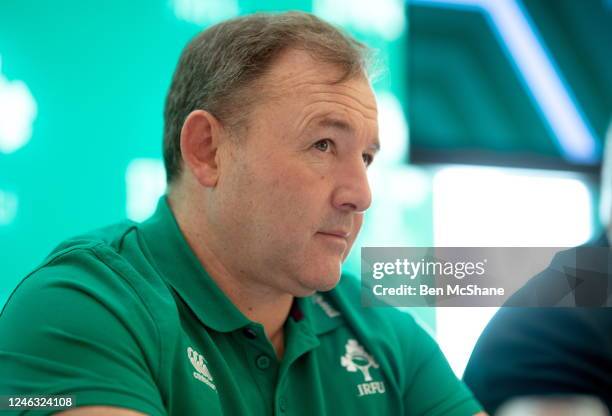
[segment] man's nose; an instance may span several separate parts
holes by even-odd
[[[336,208],[346,211],[363,212],[367,210],[371,204],[372,197],[368,179],[366,166],[361,158],[357,161],[347,161],[338,169],[337,186],[333,195],[333,203]]]

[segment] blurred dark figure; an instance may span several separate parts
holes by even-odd
[[[610,217],[612,206],[612,124],[608,136],[602,169],[600,217],[605,228],[600,237],[589,245],[568,250],[557,255],[549,268],[538,275],[514,295],[505,305],[543,305],[542,297],[548,289],[554,291],[555,282],[560,282],[559,270],[565,270],[567,281],[575,280],[578,263],[593,270],[602,283],[595,286],[600,293],[594,293],[592,285],[587,285],[590,298],[596,297],[609,307],[595,308],[580,308],[504,307],[499,310],[482,333],[470,359],[464,374],[464,380],[489,413],[494,414],[504,402],[514,398],[528,396],[572,395],[590,395],[602,400],[612,415],[612,310],[609,302],[612,289],[609,284],[612,267],[609,245],[612,228]],[[574,292],[577,305],[579,293]]]

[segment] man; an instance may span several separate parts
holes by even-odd
[[[533,278],[507,302],[507,306],[532,306],[527,308],[505,307],[499,310],[484,330],[474,349],[463,378],[489,413],[494,414],[500,406],[512,399],[530,396],[586,395],[595,397],[607,406],[612,414],[612,311],[610,307],[612,292],[610,273],[612,269],[612,254],[609,248],[612,225],[610,214],[612,210],[612,124],[606,142],[601,178],[600,218],[606,229],[597,240],[588,245],[567,250],[557,254],[548,268]],[[587,308],[542,307],[560,305],[591,306]],[[607,305],[607,307],[592,308],[599,305]]]
[[[464,380],[490,414],[495,414],[501,406],[510,400],[530,396],[546,397],[552,395],[584,395],[596,397],[612,412],[612,311],[607,307],[596,308],[538,307],[512,307],[507,305],[498,311],[481,335],[473,351],[465,371]],[[528,285],[511,298],[509,304],[529,304],[533,294],[532,288]],[[542,272],[539,276],[550,281],[559,278],[555,269],[561,269],[554,266]],[[576,249],[566,251],[560,259],[576,256]],[[539,289],[544,292],[547,287],[553,292],[552,285],[540,284]],[[601,248],[595,248],[597,257]]]
[[[164,155],[169,187],[152,218],[142,224],[124,223],[70,240],[56,249],[42,266],[25,279],[11,296],[0,320],[0,393],[12,395],[73,395],[78,406],[65,414],[174,414],[289,415],[360,414],[471,415],[481,410],[469,391],[454,376],[434,341],[408,316],[393,310],[364,310],[359,307],[359,291],[351,277],[340,278],[341,267],[359,231],[371,198],[366,174],[378,148],[376,102],[366,76],[364,47],[315,17],[304,13],[246,16],[216,25],[195,37],[182,54],[169,91],[165,112]]]

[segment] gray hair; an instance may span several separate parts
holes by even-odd
[[[362,74],[366,75],[371,54],[367,47],[326,22],[310,14],[302,12],[288,12],[280,14],[254,14],[226,21],[211,27],[195,36],[181,54],[165,103],[164,122],[163,153],[167,180],[169,184],[180,175],[182,164],[180,145],[180,133],[186,117],[194,110],[201,109],[211,112],[230,132],[243,127],[254,103],[261,94],[255,83],[267,72],[273,61],[282,51],[292,48],[304,50],[315,59],[339,67],[343,73],[338,83]]]

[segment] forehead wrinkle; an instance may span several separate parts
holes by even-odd
[[[331,127],[351,133],[353,133],[354,129],[350,122],[346,122],[343,120],[347,116],[340,116],[338,111],[330,110],[322,110],[309,113],[305,107],[305,115],[299,118],[300,122],[298,125],[298,131],[305,131],[312,128],[312,125],[324,127]],[[330,123],[323,123],[327,119]]]
[[[300,131],[302,131],[315,120],[320,119],[328,118],[332,120],[336,120],[347,125],[348,129],[355,133],[355,130],[352,121],[355,120],[355,116],[350,114],[346,109],[339,111],[337,109],[323,108],[312,111],[309,108],[322,103],[335,103],[332,101],[318,101],[318,102],[304,107],[300,114],[297,118],[299,121],[297,126]],[[377,123],[377,119],[364,116],[365,120]],[[362,115],[364,115],[349,106],[344,106]],[[376,129],[378,127],[376,123]]]
[[[370,108],[363,105],[357,100],[352,100],[352,103],[345,102],[325,96],[325,99],[318,99],[305,105],[302,111],[305,113],[319,113],[323,111],[329,114],[334,113],[342,114],[343,113],[347,113],[348,117],[353,117],[350,112],[354,112],[362,116],[365,120],[377,123],[377,113],[375,108]],[[325,109],[317,111],[316,106],[325,105]],[[339,106],[343,107],[341,109],[329,108],[332,106]],[[314,106],[315,110],[311,110]]]
[[[275,91],[274,96],[281,99],[286,97],[289,98],[304,93],[308,93],[312,95],[339,95],[348,98],[352,101],[356,102],[367,111],[377,111],[376,101],[373,92],[371,95],[373,105],[367,105],[368,97],[363,102],[354,97],[360,95],[365,91],[347,84],[352,80],[345,81],[338,84],[331,82],[320,81],[320,76],[315,79],[302,79],[301,81],[295,82],[294,76],[285,77],[287,81],[293,81],[284,86],[282,81],[275,84],[274,89]],[[369,87],[367,92],[372,92]],[[298,76],[304,77],[303,73]],[[363,82],[367,82],[364,78]]]
[[[271,78],[276,78],[274,82],[276,86],[287,84],[290,89],[305,84],[309,84],[334,85],[336,80],[340,77],[341,73],[337,67],[330,66],[330,71],[325,73],[331,76],[322,76],[320,66],[312,66],[307,69],[299,71],[286,71],[275,74],[271,72],[267,74]],[[296,78],[300,79],[296,83]]]
[[[334,114],[328,114],[321,117],[317,117],[318,121],[316,124],[317,126],[326,127],[342,131],[351,134],[355,133],[355,130],[350,122],[345,121],[337,116],[336,118]]]
[[[271,98],[278,100],[285,98],[293,98],[301,94],[308,92],[312,87],[319,86],[319,90],[329,89],[334,84],[330,83],[321,82],[320,79],[304,79],[303,74],[293,74],[290,76],[284,76],[285,79],[275,80],[273,84],[270,81],[266,82],[267,89],[271,90]]]
[[[304,109],[307,111],[314,106],[325,104],[332,106],[336,105],[349,110],[355,111],[365,118],[373,121],[377,120],[377,108],[375,99],[373,95],[362,97],[359,95],[364,91],[357,91],[357,94],[352,94],[348,91],[337,90],[335,91],[329,91],[329,88],[320,87],[310,88]],[[371,97],[373,102],[369,103]],[[357,90],[351,87],[351,90]]]
[[[306,87],[307,92],[312,96],[316,97],[320,95],[327,96],[333,96],[335,95],[347,98],[351,101],[355,102],[366,110],[369,111],[376,111],[377,109],[375,98],[372,93],[373,105],[368,105],[369,97],[364,97],[363,101],[357,98],[363,91],[357,88],[342,84],[332,85],[318,83],[320,84],[309,84],[310,88]],[[334,90],[330,90],[331,86]],[[294,91],[298,89],[295,87]]]

